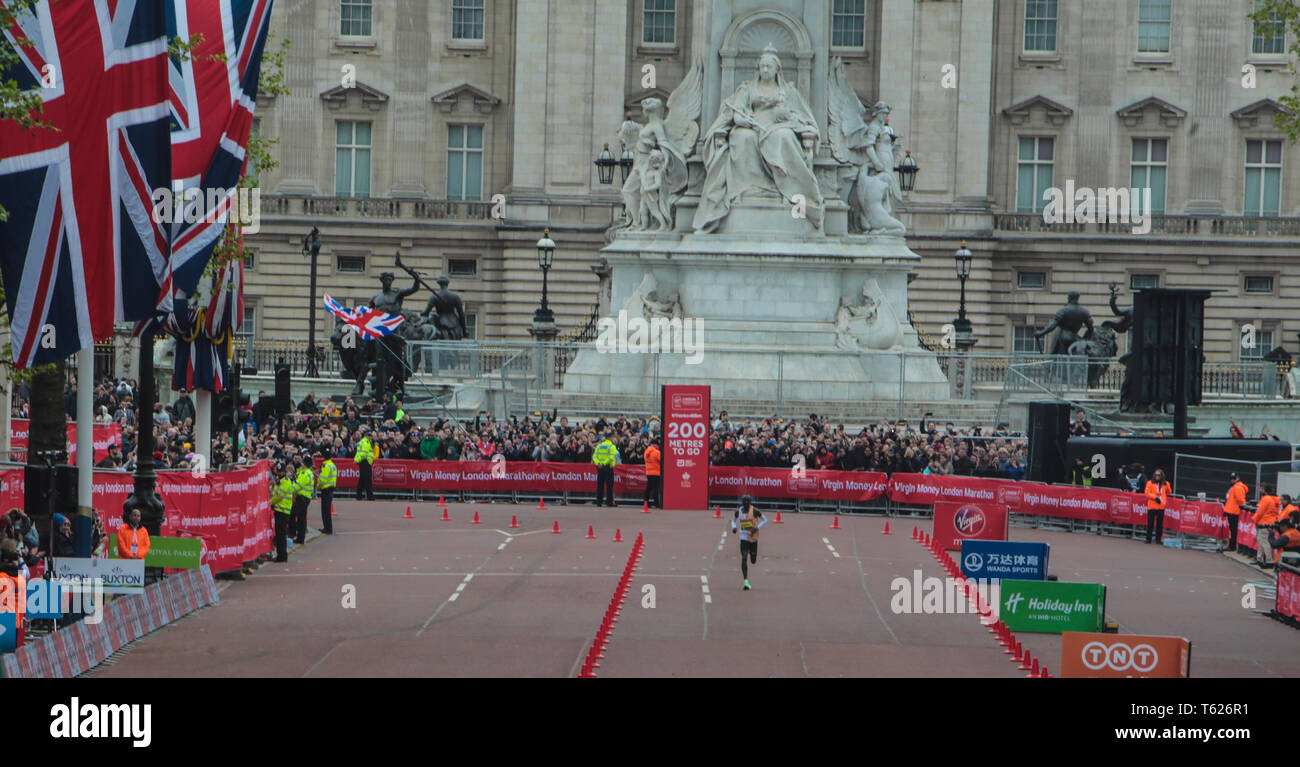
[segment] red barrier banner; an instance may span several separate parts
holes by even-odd
[[[1007,540],[1008,514],[1006,505],[998,503],[986,503],[939,501],[934,504],[933,538],[947,549],[961,549],[961,540]]]
[[[759,467],[710,466],[709,495],[801,498],[853,502],[864,502],[879,498],[885,494],[889,480],[888,475],[876,472],[855,472],[820,470],[807,470],[800,472],[779,468]]]
[[[121,433],[121,425],[117,423],[93,425],[94,462],[98,462],[107,456],[109,446],[115,444],[120,446],[122,442]],[[22,463],[26,461],[26,452],[29,441],[29,419],[11,419],[11,448],[9,460]],[[66,435],[70,464],[75,464],[77,427],[75,422],[68,421],[66,427]]]
[[[1242,510],[1239,516],[1238,537],[1238,544],[1252,549],[1258,549],[1258,544],[1257,529],[1253,521],[1253,516],[1251,512]]]
[[[1279,614],[1294,619],[1300,618],[1300,574],[1289,566],[1278,565],[1276,569],[1277,573],[1275,608]]]
[[[436,461],[393,459],[380,459],[373,464],[372,477],[375,489],[453,492],[504,492],[519,491],[558,495],[562,493],[594,493],[596,480],[595,464],[552,462],[506,462],[496,465],[486,461]],[[643,466],[619,464],[615,468],[615,494],[642,495],[646,485]],[[359,469],[354,461],[347,459],[334,459],[339,472],[337,487],[341,490],[355,488],[359,479]],[[317,458],[315,462],[317,470],[324,459]]]
[[[663,505],[665,509],[708,509],[709,475],[710,387],[706,385],[664,385],[662,391],[663,454],[662,459]]]

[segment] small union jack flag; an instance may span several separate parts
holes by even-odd
[[[355,329],[362,339],[367,341],[391,335],[397,327],[403,323],[405,318],[399,315],[393,315],[361,305],[353,309],[349,309],[339,304],[326,293],[324,299],[325,309]]]

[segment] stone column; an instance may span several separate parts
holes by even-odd
[[[394,82],[392,133],[393,161],[391,165],[393,177],[392,196],[421,198],[428,196],[424,173],[426,165],[424,154],[432,149],[426,142],[430,111],[428,87],[429,73],[425,66],[413,66],[411,62],[425,62],[431,60],[428,0],[399,0],[394,19],[396,23],[393,63],[395,67]]]
[[[1225,156],[1240,158],[1241,146],[1230,147],[1231,121],[1227,117],[1227,97],[1232,88],[1225,86],[1225,79],[1235,79],[1241,63],[1233,57],[1241,55],[1236,46],[1246,43],[1240,36],[1243,20],[1234,14],[1235,6],[1208,0],[1199,0],[1189,12],[1196,19],[1195,84],[1195,98],[1187,122],[1196,129],[1189,134],[1187,155],[1190,166],[1190,178],[1188,199],[1184,213],[1222,215],[1225,211],[1222,200],[1225,148],[1230,146]]]
[[[548,98],[550,0],[519,0],[516,8],[515,65],[513,102],[515,119],[512,169],[509,190],[512,196],[541,195],[546,179],[546,155],[550,148],[545,138],[550,133],[545,126],[550,120]]]
[[[956,144],[960,153],[960,172],[955,172],[952,179],[955,201],[965,207],[987,208],[989,195],[989,153],[992,113],[989,107],[992,101],[992,91],[995,17],[993,0],[966,0],[960,4],[960,55],[957,64]]]
[[[288,5],[285,36],[292,36],[293,43],[285,60],[285,80],[291,94],[277,97],[276,109],[280,111],[279,134],[296,138],[281,143],[283,151],[282,180],[275,192],[283,194],[314,194],[318,193],[317,164],[321,148],[318,143],[322,141],[333,147],[332,121],[322,121],[319,94],[322,89],[314,76],[315,64],[322,45],[328,45],[328,37],[319,35],[317,29],[331,29],[331,4],[300,4]],[[332,164],[332,152],[326,155]]]

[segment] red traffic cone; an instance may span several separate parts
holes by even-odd
[[[1023,660],[1023,648],[1021,643],[1018,640],[1013,646],[1013,651],[1011,661],[1019,663]]]
[[[613,539],[613,542],[623,542],[624,540],[621,535],[621,528],[616,528],[616,534]]]
[[[1034,657],[1028,678],[1039,678],[1040,674],[1040,669],[1038,659]]]
[[[1041,669],[1039,678],[1052,678],[1048,671],[1045,665],[1040,668]]]
[[[838,519],[838,515],[834,515],[833,522],[829,529],[842,529],[839,524]]]
[[[913,532],[910,539],[915,541],[920,539],[920,535],[918,527],[914,526]]]
[[[544,498],[539,498],[539,503],[537,507],[538,510],[545,510],[546,508],[544,501]]]
[[[1021,663],[1018,667],[1018,670],[1029,670],[1032,668],[1036,668],[1037,664],[1036,659],[1033,659],[1029,651],[1025,650]]]
[[[413,519],[413,517],[410,505],[407,505],[406,508],[405,513],[403,517],[405,519]]]
[[[782,513],[779,509],[776,514],[775,523],[778,524],[783,524]]]
[[[715,510],[714,514],[712,518],[717,519],[722,519],[723,517],[721,512],[720,505],[715,504]]]
[[[558,520],[556,520],[553,526],[552,533],[557,534],[561,533],[559,525]]]
[[[331,511],[331,516],[336,516],[338,515],[337,511],[332,508]]]
[[[887,520],[881,534],[886,535],[891,535],[890,526]]]
[[[651,513],[648,504],[648,500],[643,500],[643,507],[640,513],[647,514]]]
[[[445,502],[444,495],[440,494],[439,501],[439,505],[442,506],[446,506]]]
[[[518,523],[516,515],[512,515],[512,519],[509,527],[513,529],[521,527]]]
[[[584,537],[587,539],[595,539],[596,537],[594,530],[594,526],[589,524],[588,534]]]
[[[480,520],[478,511],[476,509],[472,520],[472,524],[483,524]]]
[[[442,509],[442,515],[439,521],[452,521],[449,515],[448,510],[445,505]]]

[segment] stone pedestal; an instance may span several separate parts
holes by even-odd
[[[790,221],[765,219],[757,209],[737,210],[724,233],[702,235],[674,233],[625,233],[601,252],[612,270],[611,311],[603,331],[635,343],[636,337],[616,329],[619,311],[626,320],[646,317],[640,294],[647,274],[653,275],[655,299],[669,302],[675,294],[680,306],[680,329],[655,350],[596,342],[583,347],[565,374],[564,389],[570,392],[652,394],[664,383],[712,385],[715,398],[829,401],[947,399],[950,386],[934,357],[921,349],[907,318],[907,275],[920,261],[901,237],[789,233]],[[857,350],[844,349],[835,322],[842,300],[853,306],[861,305],[864,285],[874,279],[877,291],[876,327],[892,340],[887,346]],[[747,216],[756,231],[745,233],[735,225]],[[788,206],[780,211],[762,211],[767,217],[790,216]]]

